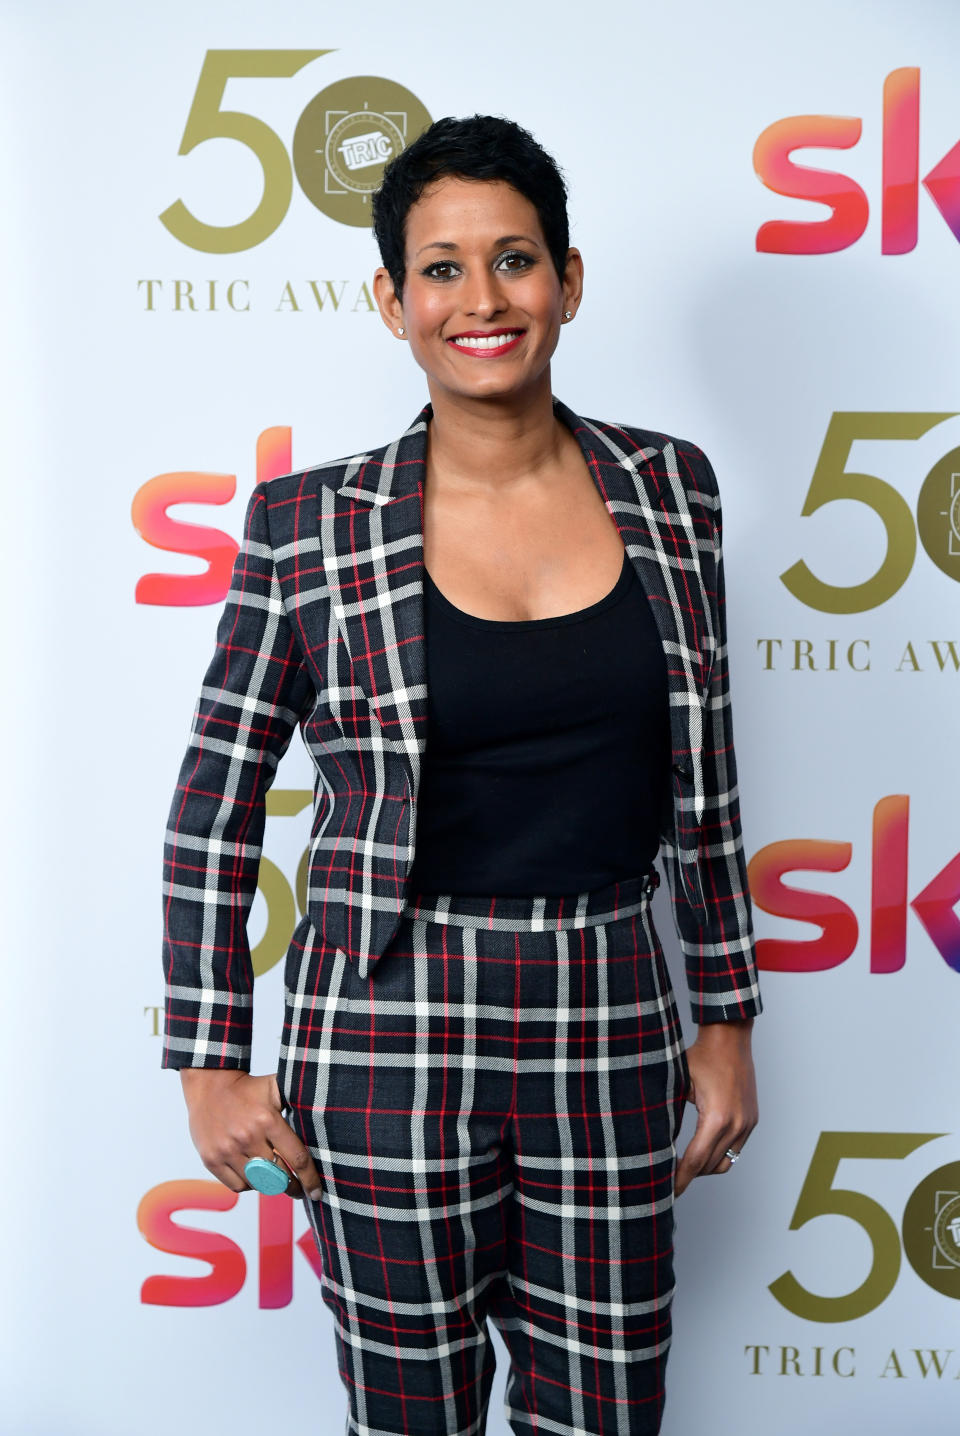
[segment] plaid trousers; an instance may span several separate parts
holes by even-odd
[[[322,940],[308,917],[297,926],[287,957],[284,1035],[278,1077],[292,1124],[313,1154],[324,1183],[320,1202],[304,1199],[321,1256],[323,1298],[333,1314],[340,1372],[348,1392],[348,1436],[476,1436],[484,1431],[495,1362],[486,1318],[496,1325],[510,1354],[505,1413],[513,1431],[554,1436],[645,1436],[660,1430],[673,1289],[673,1186],[675,1147],[689,1077],[676,1006],[650,912],[653,875],[564,898],[408,894],[397,931],[370,976]]]

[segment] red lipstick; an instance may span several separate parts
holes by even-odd
[[[524,336],[525,332],[514,327],[506,327],[488,331],[464,331],[447,339],[448,344],[462,353],[479,358],[492,358],[505,354],[514,348]],[[488,341],[497,339],[503,337],[503,343],[475,345],[460,343],[456,341],[479,339]]]

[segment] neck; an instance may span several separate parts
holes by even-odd
[[[428,429],[428,473],[442,481],[452,479],[463,485],[497,486],[553,468],[565,448],[566,432],[554,416],[549,371],[545,373],[535,392],[481,400],[458,395],[429,385],[434,414]]]

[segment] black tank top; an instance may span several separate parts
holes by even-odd
[[[429,724],[418,796],[414,859],[409,882],[413,892],[536,895],[575,894],[648,872],[659,845],[659,820],[670,768],[667,663],[648,602],[627,552],[615,588],[593,605],[558,617],[515,621],[490,620],[467,614],[446,599],[425,570],[424,599]]]

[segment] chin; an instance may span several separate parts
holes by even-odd
[[[518,395],[536,386],[539,375],[521,374],[494,374],[478,375],[473,383],[458,375],[458,381],[444,386],[459,394],[481,398],[497,398]]]

